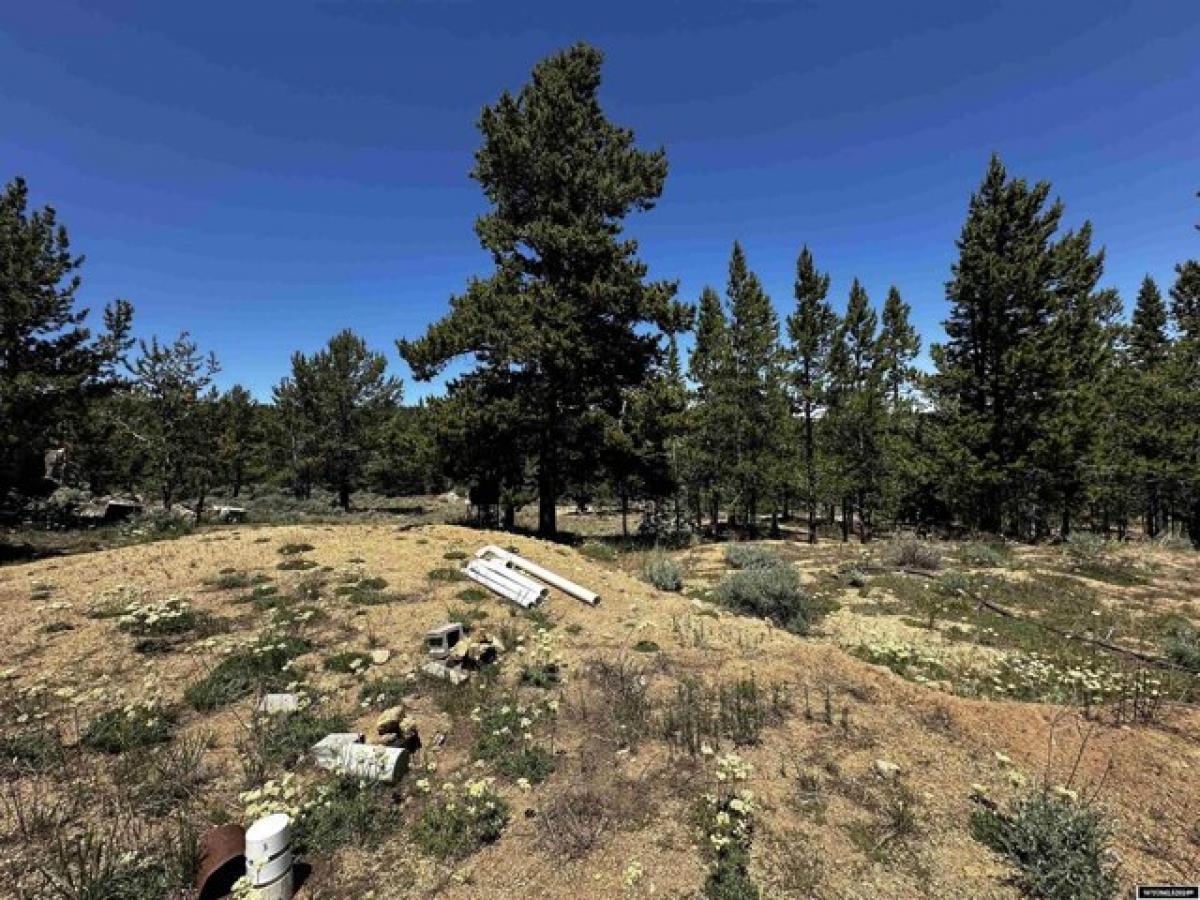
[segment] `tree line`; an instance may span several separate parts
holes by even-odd
[[[0,199],[0,496],[11,511],[45,485],[46,452],[65,447],[66,479],[95,491],[152,491],[166,508],[185,499],[200,512],[214,488],[238,496],[247,483],[284,485],[301,498],[322,486],[347,510],[357,489],[400,495],[464,486],[480,512],[511,528],[520,507],[537,503],[539,532],[555,532],[559,504],[610,501],[645,534],[661,539],[697,530],[775,531],[795,521],[810,541],[824,533],[863,540],[901,524],[939,532],[971,530],[1036,540],[1084,526],[1119,535],[1185,533],[1200,547],[1200,262],[1181,261],[1166,295],[1147,275],[1126,321],[1118,293],[1102,286],[1104,251],[1093,246],[1092,225],[1063,229],[1064,208],[1047,183],[1013,177],[994,156],[969,202],[949,280],[944,339],[929,348],[930,369],[917,367],[922,344],[897,286],[878,305],[856,278],[844,299],[829,297],[831,280],[807,245],[797,255],[793,293],[782,321],[740,243],[733,243],[723,293],[706,286],[693,304],[679,300],[677,281],[652,281],[624,222],[633,213],[653,209],[668,175],[666,151],[639,149],[630,130],[608,120],[598,101],[602,54],[582,43],[539,62],[529,83],[483,110],[478,123],[482,138],[472,173],[490,205],[474,228],[494,267],[451,298],[448,313],[397,348],[418,380],[432,380],[457,358],[470,364],[439,396],[408,407],[383,355],[349,330],[312,355],[297,353],[269,401],[257,402],[245,388],[214,389],[219,364],[185,333],[170,341],[131,339],[133,306],[119,299],[105,308],[97,335],[75,302],[82,266],[52,208],[30,211],[25,183],[14,178]]]

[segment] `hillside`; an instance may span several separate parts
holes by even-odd
[[[111,867],[135,867],[120,851],[145,847],[157,859],[180,814],[196,827],[245,816],[245,791],[295,770],[301,805],[332,780],[297,757],[336,722],[373,736],[381,709],[401,701],[425,744],[401,784],[347,800],[352,809],[312,829],[302,897],[683,897],[699,895],[710,861],[696,806],[715,787],[716,757],[732,750],[748,765],[754,807],[750,870],[766,897],[1017,897],[1011,864],[972,837],[969,821],[982,796],[999,804],[1041,779],[1085,794],[1095,787],[1122,882],[1195,878],[1200,860],[1200,751],[1196,708],[1169,700],[1119,721],[1108,710],[1009,700],[961,689],[970,672],[1005,655],[1026,632],[988,641],[977,612],[942,603],[922,622],[922,579],[883,571],[857,547],[774,545],[831,611],[806,637],[719,608],[707,594],[728,568],[718,545],[680,551],[685,593],[660,592],[638,578],[639,555],[606,560],[534,539],[439,525],[403,530],[384,524],[229,528],[174,540],[0,568],[0,627],[8,637],[0,693],[0,726],[6,749],[2,855],[6,881],[32,897],[72,866],[54,848],[54,834],[112,834]],[[1027,551],[993,568],[954,563],[952,575],[986,585],[1036,618],[1052,615],[1012,585],[1050,583],[1058,616],[1073,602],[1120,639],[1138,640],[1130,620],[1200,619],[1193,555],[1162,550],[1115,579],[1093,569],[1063,574],[1061,554]],[[445,782],[487,776],[510,813],[499,839],[443,862],[415,834]],[[457,578],[461,558],[495,540],[601,594],[594,608],[556,591],[534,616]],[[507,645],[495,672],[457,688],[418,675],[424,631],[448,618],[467,620]],[[220,696],[210,676],[221,662],[276,642],[289,671],[261,675],[250,696]],[[290,683],[313,701],[309,709],[269,726],[255,720],[253,692]],[[122,725],[107,743],[95,717],[144,700],[150,738]],[[481,753],[480,734],[513,718],[531,711],[526,742]],[[929,667],[867,662],[901,645],[929,657]],[[152,604],[173,597],[188,601],[123,619],[128,603]],[[382,651],[359,675],[339,653]],[[562,678],[536,678],[560,654]],[[685,746],[691,727],[712,755]],[[730,722],[708,728],[704,716],[724,711]]]

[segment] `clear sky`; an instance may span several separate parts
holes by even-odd
[[[723,287],[730,243],[739,238],[782,314],[791,306],[792,266],[805,241],[833,277],[832,299],[842,307],[851,277],[859,275],[877,304],[893,282],[911,303],[925,342],[940,337],[945,285],[968,198],[994,149],[1013,173],[1052,181],[1073,225],[1090,218],[1109,256],[1105,279],[1129,302],[1147,271],[1167,287],[1175,262],[1200,253],[1200,16],[1198,0],[1039,0],[1035,2],[708,2],[501,3],[494,0],[309,0],[218,2],[6,0],[0,8],[0,179],[25,175],[35,202],[55,204],[87,262],[82,299],[94,308],[119,295],[135,303],[138,333],[169,337],[186,328],[223,363],[222,385],[241,381],[263,398],[287,369],[292,350],[313,351],[338,329],[350,326],[391,357],[411,400],[438,387],[414,384],[394,350],[395,337],[418,335],[472,275],[490,267],[471,230],[483,198],[468,174],[478,139],[474,124],[482,106],[523,83],[536,59],[582,38],[601,47],[607,55],[602,100],[611,118],[634,129],[642,146],[666,146],[671,171],[659,206],[627,223],[655,277],[680,278],[682,298],[695,299],[704,283]]]

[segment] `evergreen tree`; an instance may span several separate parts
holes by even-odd
[[[855,278],[851,286],[846,313],[835,335],[830,356],[831,385],[827,428],[835,471],[834,482],[842,503],[843,540],[847,540],[857,517],[862,542],[869,541],[875,513],[882,499],[884,466],[881,456],[885,421],[883,368],[877,334],[878,318],[861,283]]]
[[[1166,380],[1168,385],[1166,419],[1172,426],[1170,437],[1170,461],[1166,471],[1171,487],[1171,500],[1182,512],[1190,538],[1195,546],[1200,550],[1200,262],[1189,260],[1176,267],[1177,278],[1171,290],[1171,314],[1178,338],[1170,358]]]
[[[217,449],[218,461],[225,483],[230,487],[233,498],[239,496],[245,480],[248,467],[260,438],[255,404],[249,392],[240,385],[235,385],[220,397],[217,412]]]
[[[929,469],[925,454],[919,446],[919,421],[915,398],[918,372],[913,363],[920,350],[921,340],[910,320],[911,308],[902,298],[897,287],[891,286],[883,307],[878,345],[882,398],[885,411],[881,440],[880,461],[882,465],[880,508],[898,521],[902,517],[917,517],[925,483],[929,480]]]
[[[1140,286],[1128,333],[1116,365],[1105,380],[1104,394],[1108,401],[1107,415],[1100,426],[1098,476],[1103,513],[1116,519],[1118,531],[1123,533],[1127,522],[1140,506],[1145,535],[1155,537],[1163,525],[1163,487],[1167,472],[1170,428],[1163,400],[1171,388],[1166,379],[1171,348],[1166,307],[1159,289],[1148,274]]]
[[[1152,370],[1165,361],[1170,343],[1167,331],[1167,310],[1161,294],[1153,278],[1147,274],[1142,281],[1137,297],[1129,332],[1129,358],[1134,366],[1143,371]]]
[[[83,257],[72,255],[66,228],[58,222],[54,208],[28,211],[28,187],[22,178],[15,178],[0,191],[0,500],[13,488],[28,492],[38,488],[43,474],[43,457],[48,449],[78,442],[93,434],[85,421],[88,402],[110,393],[115,383],[114,368],[128,349],[132,307],[119,299],[104,311],[105,332],[94,339],[85,324],[89,310],[75,308]]]
[[[826,403],[829,386],[829,356],[838,321],[836,315],[826,301],[831,278],[817,270],[810,250],[805,245],[798,256],[794,289],[796,309],[787,321],[790,346],[788,355],[790,384],[795,407],[800,419],[799,466],[801,473],[801,494],[807,514],[808,542],[815,543],[817,539],[816,519],[819,500],[817,418]]]
[[[718,534],[721,497],[721,476],[726,463],[731,408],[726,380],[729,369],[729,327],[719,295],[709,286],[702,290],[698,306],[695,343],[689,360],[689,376],[695,386],[694,399],[688,415],[688,440],[686,444],[686,478],[691,486],[697,518],[697,526],[701,526],[702,512],[707,503],[713,535]]]
[[[1092,252],[1090,223],[1085,223],[1078,231],[1066,232],[1054,247],[1056,273],[1052,288],[1052,322],[1042,338],[1042,353],[1049,361],[1049,400],[1043,419],[1037,424],[1038,436],[1026,455],[1025,465],[1033,483],[1039,485],[1034,530],[1040,537],[1049,509],[1058,510],[1061,537],[1069,536],[1073,520],[1093,479],[1091,459],[1110,400],[1102,385],[1113,363],[1121,304],[1116,291],[1096,289],[1105,264],[1103,250]]]
[[[637,150],[632,132],[608,121],[597,100],[602,54],[580,43],[537,64],[531,81],[515,96],[506,93],[482,114],[479,124],[483,137],[472,176],[480,182],[492,209],[477,220],[476,233],[496,264],[489,277],[471,280],[465,293],[451,300],[451,312],[415,341],[398,341],[399,350],[419,379],[431,379],[450,359],[470,354],[487,377],[510,392],[528,458],[536,465],[540,533],[556,531],[556,502],[566,483],[589,473],[564,471],[572,458],[588,468],[600,465],[595,455],[586,452],[600,420],[617,420],[627,391],[644,383],[661,352],[653,327],[666,325],[674,284],[646,284],[646,267],[637,257],[637,242],[622,238],[622,223],[628,212],[650,209],[661,192],[667,170],[665,153]]]
[[[879,356],[884,389],[890,410],[894,412],[900,408],[905,395],[905,390],[914,380],[916,373],[913,362],[920,351],[921,341],[915,329],[910,323],[911,307],[901,297],[898,288],[890,286],[882,312],[882,324],[879,341]]]
[[[359,486],[381,429],[399,401],[402,389],[399,381],[386,375],[386,359],[382,353],[370,351],[362,338],[347,329],[333,336],[325,348],[309,357],[299,352],[292,356],[292,374],[276,390],[276,399],[286,404],[312,442],[303,455],[310,465],[314,460],[328,487],[337,494],[338,503],[343,510],[349,511],[351,493]]]
[[[1044,182],[1031,186],[1022,179],[1009,179],[1000,158],[993,156],[980,188],[973,194],[947,291],[952,313],[946,322],[947,342],[932,349],[936,372],[930,383],[938,417],[941,478],[945,493],[969,523],[995,533],[1006,524],[1013,530],[1045,532],[1048,502],[1073,503],[1080,473],[1066,462],[1084,456],[1089,430],[1080,422],[1089,404],[1079,382],[1103,356],[1110,331],[1100,319],[1110,317],[1113,297],[1093,290],[1102,268],[1102,255],[1090,252],[1090,226],[1054,240],[1062,214],[1061,202],[1047,203],[1051,185]],[[1055,439],[1054,431],[1065,423],[1072,426],[1065,441]],[[1079,362],[1063,358],[1075,353],[1071,341],[1083,341]]]
[[[169,510],[184,493],[197,497],[196,515],[201,516],[205,497],[210,486],[215,450],[212,442],[215,431],[211,411],[216,399],[209,391],[219,367],[214,354],[203,355],[186,331],[169,344],[160,343],[157,337],[139,343],[139,355],[130,366],[132,378],[132,394],[126,406],[125,420],[128,430],[142,446],[148,457],[149,470],[165,509]]]
[[[783,391],[778,318],[756,274],[749,270],[742,246],[735,242],[730,260],[727,293],[729,309],[727,373],[718,379],[724,392],[732,426],[727,433],[732,442],[724,477],[730,488],[730,498],[746,531],[756,530],[760,500],[775,496],[781,476],[779,465],[782,453],[781,421],[788,415]]]

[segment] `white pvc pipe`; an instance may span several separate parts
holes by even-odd
[[[475,560],[466,565],[465,572],[469,577],[500,595],[524,608],[529,608],[537,602],[537,595],[508,578],[501,575],[497,570],[481,561]]]
[[[549,594],[549,589],[521,573],[512,569],[507,568],[500,562],[489,559],[479,560],[479,563],[496,571],[498,575],[511,581],[532,592],[537,596],[539,601],[547,598]]]
[[[494,545],[488,545],[478,550],[475,557],[484,558],[490,555],[499,559],[505,566],[518,568],[539,579],[590,605],[595,605],[600,599],[598,595],[539,565]]]
[[[493,576],[501,582],[510,585],[519,596],[521,605],[528,607],[538,604],[550,593],[547,588],[491,560],[475,560],[474,564],[491,572]]]

